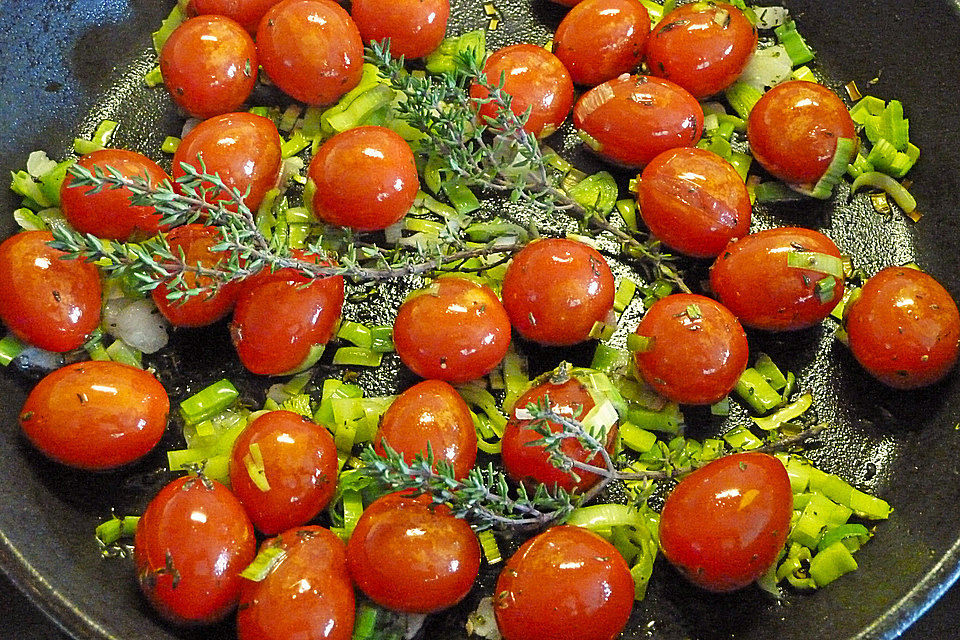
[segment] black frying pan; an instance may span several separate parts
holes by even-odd
[[[751,340],[779,361],[803,372],[804,382],[815,391],[821,418],[840,424],[812,454],[822,467],[886,498],[897,510],[857,557],[861,569],[812,595],[789,593],[786,601],[777,605],[753,588],[728,596],[711,596],[688,586],[663,562],[659,562],[646,600],[638,605],[624,638],[893,638],[954,579],[958,567],[960,442],[960,378],[955,374],[934,388],[911,393],[890,392],[868,378],[822,328],[787,337],[751,335]],[[787,3],[817,51],[826,76],[840,84],[849,80],[886,99],[899,98],[906,104],[913,138],[925,153],[914,173],[914,192],[926,217],[916,224],[876,215],[860,201],[805,205],[759,214],[759,224],[799,224],[823,228],[866,270],[914,259],[960,297],[960,173],[956,159],[960,141],[960,89],[955,74],[960,65],[960,18],[955,0],[840,0],[830,3],[800,0]],[[154,62],[147,49],[150,35],[173,3],[143,0],[41,0],[0,3],[0,140],[3,146],[2,173],[22,167],[30,150],[41,148],[59,159],[77,134],[89,134],[104,116],[122,121],[117,144],[154,154],[165,135],[179,133],[179,120],[162,91],[145,90],[139,79]],[[231,638],[229,623],[207,631],[183,632],[159,624],[138,594],[129,565],[121,560],[102,560],[92,536],[93,527],[115,508],[137,511],[165,478],[155,471],[163,464],[162,452],[123,472],[92,476],[69,471],[37,456],[19,435],[15,417],[31,383],[22,376],[5,370],[0,377],[0,565],[34,602],[76,638],[116,639]],[[256,397],[265,382],[241,376],[221,327],[216,331],[179,333],[169,354],[154,361],[174,398],[227,372],[241,382],[243,392]],[[489,38],[493,47],[527,38],[542,43],[561,18],[562,10],[546,0],[496,0],[503,26]],[[485,24],[481,0],[459,0],[455,4],[451,31]],[[460,638],[459,612],[440,617],[427,633],[427,638]],[[1,190],[0,237],[14,231],[9,212],[18,205],[10,192]],[[389,375],[370,386],[395,381]],[[590,162],[574,151],[576,162]]]

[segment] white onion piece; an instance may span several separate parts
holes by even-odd
[[[57,167],[57,163],[49,158],[45,151],[40,150],[31,152],[27,159],[26,168],[28,174],[36,178],[38,178]]]
[[[762,92],[789,79],[792,73],[792,63],[784,47],[780,45],[775,45],[756,51],[746,66],[739,80],[753,87]]]
[[[299,175],[305,166],[304,160],[298,156],[293,156],[283,160],[277,182],[278,187],[282,190],[285,189],[288,183],[295,175]]]
[[[466,627],[467,633],[472,636],[473,635],[489,640],[501,640],[502,637],[496,623],[492,597],[484,597],[480,601],[476,610],[469,615],[467,620]]]
[[[405,615],[405,621],[406,631],[404,636],[406,640],[410,640],[418,634],[422,627],[426,619],[426,614],[421,614],[409,613]]]
[[[758,29],[772,29],[786,23],[789,19],[789,12],[787,8],[781,6],[759,7],[753,7],[757,17],[757,23],[756,25]]]
[[[113,297],[112,292],[103,305],[101,313],[101,322],[107,333],[116,337],[118,319],[123,309],[131,303],[130,299],[122,297]]]
[[[182,138],[189,134],[202,120],[195,118],[188,118],[185,122],[182,128],[181,137]]]
[[[167,322],[154,305],[152,299],[146,298],[128,304],[118,315],[116,326],[116,337],[122,340],[130,346],[147,354],[153,353],[166,346],[168,341]]]
[[[27,346],[18,356],[15,361],[15,365],[22,370],[31,371],[52,371],[63,366],[65,361],[63,354],[49,351],[33,346]]]

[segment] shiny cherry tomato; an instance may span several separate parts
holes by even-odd
[[[390,52],[394,57],[403,56],[407,59],[422,58],[437,48],[445,36],[450,10],[450,0],[393,0],[388,3],[377,0],[353,0],[351,14],[365,43],[380,41],[389,38]]]
[[[781,227],[750,234],[728,245],[711,267],[710,282],[714,295],[747,327],[776,331],[801,329],[812,326],[826,317],[842,298],[844,283],[839,251],[834,243],[824,234],[804,228]],[[790,261],[808,256],[824,266],[791,266]],[[834,274],[825,273],[832,267]]]
[[[613,79],[638,67],[642,60],[651,24],[647,9],[637,0],[587,0],[576,5],[563,19],[556,31],[554,53],[565,65],[575,83],[583,85],[594,86]]]
[[[587,340],[595,323],[604,320],[612,312],[615,293],[615,284],[612,272],[602,255],[589,245],[568,239],[544,239],[530,243],[515,255],[504,277],[502,293],[503,303],[513,327],[526,338],[541,344],[555,346],[571,345]]]
[[[478,575],[481,551],[477,537],[465,520],[455,517],[446,505],[434,505],[429,495],[414,496],[396,493],[380,497],[364,510],[347,544],[347,556],[350,573],[358,587],[375,602],[392,610],[411,613],[430,613],[451,607],[462,600],[471,589]]]
[[[647,311],[636,329],[636,334],[650,339],[648,347],[635,353],[637,369],[645,381],[663,396],[677,403],[692,404],[710,404],[720,401],[731,391],[746,367],[748,358],[748,345],[745,333],[735,316],[725,307],[712,299],[693,294],[672,294],[654,303]]]
[[[538,137],[545,137],[556,131],[567,117],[574,102],[574,87],[569,73],[560,60],[546,49],[530,44],[519,44],[505,47],[491,54],[485,63],[484,72],[490,85],[497,86],[503,80],[503,90],[512,97],[511,110],[519,116],[530,110],[524,130]],[[472,85],[470,92],[472,99],[483,100],[489,96],[489,91],[478,85]],[[480,104],[479,113],[481,117],[496,117],[497,108],[491,103]]]
[[[605,159],[628,168],[641,168],[662,152],[672,148],[695,146],[703,132],[703,111],[697,100],[684,89],[671,81],[649,76],[620,76],[595,87],[581,97],[573,111],[574,123],[585,137],[588,147]]]
[[[774,87],[765,93],[753,108],[748,119],[747,134],[752,154],[761,165],[774,176],[792,184],[812,186],[824,175],[834,156],[839,138],[856,138],[855,125],[844,102],[829,88],[814,82],[788,81]]]
[[[415,292],[399,307],[393,330],[393,337],[397,353],[403,363],[420,377],[459,383],[479,378],[494,368],[506,355],[511,339],[509,318],[496,294],[488,287],[468,279],[457,277],[440,277],[428,288]]]
[[[61,188],[61,209],[70,224],[78,231],[121,241],[146,239],[158,233],[160,216],[153,207],[132,205],[130,201],[133,194],[128,188],[104,189],[96,193],[91,193],[92,187],[71,186],[75,179],[69,172]],[[152,188],[171,178],[159,165],[140,153],[121,149],[103,149],[84,155],[77,161],[78,165],[92,171],[96,168],[105,171],[108,167],[130,178],[145,175]]]
[[[82,346],[88,336],[100,323],[101,298],[102,292],[99,274],[95,266],[81,260],[62,260],[65,254],[46,245],[54,239],[49,231],[29,231],[14,235],[0,244],[0,319],[18,338],[38,347],[57,352],[65,352]]]
[[[633,605],[634,591],[633,580],[626,562],[613,545],[589,530],[574,526],[565,525],[552,527],[525,542],[508,561],[499,575],[494,593],[494,611],[499,629],[505,640],[612,640],[618,636],[628,621]]]
[[[456,478],[464,478],[473,467],[477,453],[477,439],[476,432],[468,406],[454,388],[444,381],[436,380],[426,380],[411,387],[399,395],[384,413],[374,443],[375,450],[381,455],[385,455],[384,442],[410,462],[418,454],[427,456],[428,444],[436,460],[450,463]]]
[[[282,0],[267,11],[260,23],[256,38],[261,64],[269,77],[281,90],[297,100],[314,105],[325,105],[333,102],[360,83],[363,61],[363,44],[359,31],[348,13],[332,0]]]
[[[87,470],[103,470],[115,468],[135,461],[153,449],[165,432],[170,403],[163,387],[148,371],[110,361],[87,361],[67,365],[48,374],[31,391],[19,415],[20,424],[27,438],[46,456],[63,464]]]
[[[262,415],[249,424],[238,437],[233,447],[230,466],[230,485],[236,496],[243,504],[254,526],[262,533],[272,535],[308,522],[328,505],[335,492],[338,472],[337,451],[332,435],[327,429],[289,411],[273,411]],[[248,464],[248,459],[255,444],[263,463],[264,476],[269,488],[265,490],[252,479]]]
[[[151,501],[139,521],[134,539],[134,556],[139,584],[149,602],[162,617],[177,624],[192,625],[216,622],[227,616],[237,606],[241,584],[240,572],[248,566],[255,556],[256,544],[253,528],[241,504],[224,485],[206,478],[189,476],[175,480],[164,487]]]
[[[934,278],[916,269],[904,267],[890,267],[882,270],[868,280],[844,314],[851,352],[865,369],[884,384],[901,389],[910,389],[929,385],[943,378],[953,367],[957,359],[960,334],[960,315],[952,297]]]
[[[741,10],[727,3],[713,2],[694,2],[678,6],[661,20],[653,30],[647,44],[646,61],[652,75],[672,80],[700,99],[716,94],[732,84],[740,75],[751,58],[758,41],[758,32]]]
[[[214,14],[223,15],[234,20],[252,34],[256,33],[260,20],[269,8],[278,3],[280,0],[189,0],[187,7],[187,14],[193,16],[197,15]]]
[[[685,477],[667,498],[663,508],[659,527],[660,543],[665,556],[691,582],[709,591],[728,592],[747,586],[763,574],[777,558],[785,543],[793,510],[793,496],[788,475],[783,465],[778,459],[764,453],[750,452],[731,455],[716,460]]]
[[[655,157],[643,170],[638,186],[638,202],[641,215],[651,233],[668,246],[682,253],[695,257],[716,257],[731,240],[749,234],[752,207],[748,191],[743,180],[730,163],[711,151],[687,147],[668,150]]]
[[[316,187],[312,201],[314,215],[327,222],[363,231],[382,229],[400,220],[412,206],[419,188],[419,180],[414,157],[409,144],[398,134],[387,128],[379,126],[362,126],[334,135],[321,146],[309,165],[308,175]]]
[[[264,542],[261,549],[280,548],[284,554],[262,581],[243,580],[237,619],[238,640],[350,640],[353,636],[355,612],[355,596],[347,565],[345,548],[339,538],[328,530],[317,526],[307,526],[285,531],[279,536]]]

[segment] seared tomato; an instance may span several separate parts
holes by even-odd
[[[390,53],[395,57],[403,56],[407,59],[422,58],[437,48],[445,36],[450,10],[449,0],[395,0],[385,3],[380,0],[353,0],[351,14],[365,43],[389,39]]]
[[[554,52],[567,68],[575,84],[594,86],[613,79],[638,67],[643,58],[651,24],[647,10],[638,0],[587,0],[576,5],[563,19],[556,31]]]
[[[231,18],[237,22],[252,34],[256,33],[260,20],[268,9],[280,0],[189,0],[187,7],[188,15],[218,14]]]

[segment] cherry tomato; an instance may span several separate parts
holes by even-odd
[[[353,0],[351,14],[365,43],[389,39],[391,56],[409,59],[420,58],[426,56],[437,48],[445,36],[450,10],[450,0],[396,0],[386,3],[376,0]]]
[[[80,347],[92,331],[99,326],[102,293],[99,274],[95,266],[80,260],[62,260],[65,254],[46,245],[54,239],[49,231],[30,231],[14,235],[0,244],[0,318],[18,338],[38,347],[57,352],[66,352]]]
[[[399,308],[394,325],[393,336],[397,353],[403,363],[420,377],[459,383],[479,378],[494,368],[505,356],[510,344],[510,325],[508,316],[496,294],[485,285],[461,277],[440,277],[430,286],[411,295]]]
[[[427,456],[428,444],[436,460],[450,463],[456,478],[464,478],[473,467],[477,452],[477,439],[476,432],[468,406],[452,386],[441,380],[427,380],[410,387],[398,396],[383,415],[374,443],[375,450],[381,455],[385,455],[384,442],[410,462],[418,454]]]
[[[579,527],[565,525],[553,527],[526,541],[508,561],[499,575],[494,594],[494,611],[499,629],[505,640],[612,640],[618,636],[627,623],[633,606],[634,586],[628,566],[615,547],[595,533]]]
[[[316,187],[312,201],[313,212],[319,218],[329,223],[366,231],[382,229],[400,220],[412,206],[419,189],[419,180],[414,157],[409,145],[401,136],[389,129],[379,126],[364,126],[345,131],[332,137],[322,145],[310,163],[308,174]]]
[[[355,612],[355,599],[352,582],[347,567],[345,548],[339,538],[328,530],[317,526],[307,526],[286,531],[276,538],[265,541],[261,548],[277,547],[283,550],[283,558],[272,567],[264,579],[258,582],[243,580],[237,620],[238,640],[294,640],[302,638],[313,640],[350,640],[353,635]]]
[[[732,239],[741,237],[749,233],[752,207],[746,185],[731,164],[713,152],[696,148],[676,148],[664,152],[655,157],[645,168],[638,183],[638,202],[641,215],[649,230],[665,244],[682,253],[695,257],[716,257]]]
[[[845,320],[851,351],[865,369],[884,384],[901,389],[911,389],[931,384],[943,378],[955,364],[958,354],[958,338],[960,334],[960,315],[952,297],[934,278],[916,269],[904,267],[890,267],[880,271],[866,282],[860,293],[847,310]]]
[[[730,244],[718,257],[711,269],[710,280],[712,290],[719,300],[746,326],[767,330],[794,330],[812,326],[826,317],[843,297],[844,279],[840,265],[840,253],[835,244],[825,235],[813,230],[791,227],[781,227],[750,234]],[[790,254],[799,254],[830,261],[837,270],[833,275],[824,272],[825,267],[806,268],[789,264]]]
[[[575,83],[585,85],[594,86],[613,79],[638,67],[642,60],[651,24],[647,10],[638,0],[587,0],[576,5],[563,19],[556,31],[554,53],[563,62]]]
[[[663,396],[677,403],[694,404],[712,404],[724,398],[733,388],[746,367],[748,358],[748,344],[743,328],[731,312],[713,299],[693,294],[672,294],[654,303],[647,311],[636,329],[636,333],[651,340],[648,348],[634,353],[637,369],[645,381]]]
[[[61,210],[72,226],[81,233],[91,233],[100,237],[122,241],[147,239],[158,233],[160,216],[153,207],[132,205],[129,199],[134,195],[128,188],[106,189],[91,194],[93,187],[72,186],[75,178],[68,173],[61,188]],[[95,167],[105,171],[107,166],[128,178],[145,176],[153,188],[171,177],[157,164],[140,153],[121,149],[103,149],[84,155],[77,161],[77,165],[93,171]]]
[[[503,303],[513,327],[526,338],[540,344],[556,346],[572,345],[587,340],[594,324],[605,319],[612,311],[615,293],[615,284],[612,272],[601,254],[587,244],[567,239],[544,239],[530,243],[515,255],[505,274],[502,291]]]
[[[585,135],[588,146],[604,159],[629,168],[641,168],[662,152],[672,148],[695,146],[703,132],[703,112],[697,100],[680,86],[670,81],[650,76],[620,76],[595,87],[581,97],[573,110],[574,124]]]
[[[683,479],[665,501],[659,526],[660,544],[665,556],[691,582],[709,591],[728,592],[747,586],[763,574],[777,558],[787,539],[793,508],[793,496],[788,475],[783,465],[778,459],[764,453],[750,452],[726,456],[712,462]]]
[[[364,510],[347,545],[347,556],[350,573],[358,587],[375,602],[392,610],[413,613],[430,613],[451,607],[462,600],[471,589],[479,571],[481,551],[477,538],[465,520],[455,517],[446,505],[434,505],[429,495],[414,496],[395,493],[380,497]]]
[[[574,88],[570,75],[560,60],[544,48],[529,44],[519,44],[502,48],[489,56],[483,68],[490,86],[498,86],[503,79],[503,90],[512,97],[511,110],[519,116],[530,110],[528,118],[522,129],[538,137],[546,137],[558,129],[569,113],[574,101]],[[492,103],[480,104],[479,115],[483,118],[496,116],[497,109]],[[476,100],[487,99],[489,91],[476,84],[471,87],[470,94]]]
[[[839,138],[856,138],[855,125],[844,102],[829,88],[814,82],[788,81],[774,87],[765,93],[753,108],[748,119],[747,134],[752,154],[762,166],[774,176],[792,184],[813,185],[824,175],[834,156]]]
[[[253,528],[241,504],[227,488],[213,480],[192,476],[176,479],[164,487],[151,501],[139,521],[134,539],[134,556],[139,584],[148,601],[162,617],[177,624],[192,625],[216,622],[227,616],[237,606],[242,578],[238,574],[250,564],[257,552]]]
[[[741,74],[756,48],[758,37],[756,28],[739,9],[727,3],[713,2],[696,2],[678,6],[661,20],[653,30],[647,44],[646,61],[652,75],[672,80],[699,99],[708,97],[721,91],[733,83]]]
[[[111,361],[86,361],[65,366],[48,374],[31,391],[19,415],[20,425],[28,439],[46,456],[63,464],[87,470],[103,470],[115,468],[135,461],[153,449],[165,432],[169,408],[169,401],[165,390],[152,374],[140,369]]]
[[[261,64],[269,77],[281,90],[299,101],[314,105],[325,105],[333,102],[360,83],[363,61],[363,44],[359,31],[348,13],[332,0],[282,0],[267,11],[258,28],[256,39]]]
[[[280,0],[190,0],[187,6],[187,14],[193,16],[197,15],[214,14],[223,15],[234,20],[252,34],[256,33],[260,20],[269,8],[278,3]]]

